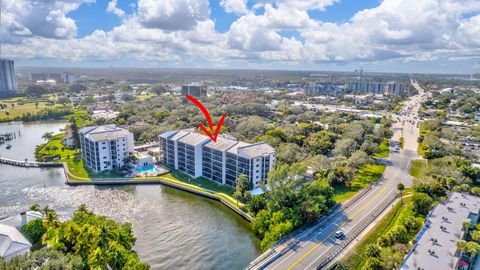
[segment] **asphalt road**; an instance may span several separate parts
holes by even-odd
[[[387,167],[381,180],[373,185],[369,191],[354,203],[347,208],[343,206],[334,212],[330,216],[313,227],[294,236],[289,241],[292,245],[285,253],[266,265],[266,260],[262,263],[256,265],[253,269],[314,269],[338,249],[343,240],[336,239],[334,235],[337,230],[342,230],[347,237],[351,236],[367,223],[372,216],[392,201],[397,192],[397,184],[401,182],[408,186],[412,185],[412,178],[408,172],[410,162],[418,157],[416,153],[417,146],[418,128],[416,119],[421,100],[425,98],[424,92],[414,83],[419,90],[419,94],[410,98],[405,104],[402,114],[393,118],[399,121],[391,127],[394,133],[391,145],[396,145],[395,141],[399,141],[400,137],[404,136],[404,149],[396,152],[392,150],[389,158],[385,160]],[[277,253],[283,247],[278,247]]]

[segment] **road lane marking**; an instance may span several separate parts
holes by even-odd
[[[298,236],[299,242],[305,242],[302,244],[300,244],[299,250],[301,249],[311,241],[321,234],[325,234],[324,232],[331,224],[323,228],[319,228],[324,223],[332,217],[334,222],[344,218],[342,214],[341,216],[342,210],[347,210],[342,208],[339,209],[335,211],[324,220],[310,229],[303,232]],[[280,265],[285,261],[292,256],[296,254],[296,252],[292,252],[286,256],[282,256],[283,258],[281,261],[274,265],[271,269],[274,269]],[[352,204],[348,209],[353,209],[357,206],[361,204],[363,201],[363,197],[357,201]],[[314,233],[314,235],[303,240],[301,238],[311,233]],[[339,217],[333,218],[334,216],[337,211],[340,215]],[[342,224],[348,220],[346,220],[339,223]],[[334,233],[329,233],[328,237],[332,235]],[[321,229],[321,230],[317,232],[316,229]],[[387,169],[389,169],[388,166]]]
[[[380,195],[384,193],[387,187],[386,183],[384,187],[378,194],[377,194],[365,205],[355,213],[351,216],[347,218],[350,219],[350,220],[357,216],[358,214],[366,208],[377,199]]]
[[[301,257],[291,265],[289,266],[288,270],[294,269],[292,268],[294,267],[302,260],[312,252],[318,248],[321,244],[321,242],[317,244],[310,250]]]
[[[346,236],[360,224],[365,220],[362,220],[362,219],[353,224],[352,224],[351,228],[345,231],[344,233]],[[315,262],[324,255],[331,247],[327,247],[327,249],[323,252],[317,256],[318,257],[311,262],[306,268],[307,269],[313,265],[317,263]],[[383,203],[387,198],[388,200],[389,196],[392,192],[392,191],[380,201]],[[333,234],[332,232],[327,238],[327,241]],[[376,208],[373,208],[370,212],[370,213],[376,210]],[[367,216],[364,217],[368,217],[368,214]]]

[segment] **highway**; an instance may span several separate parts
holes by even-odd
[[[315,269],[328,258],[334,258],[339,248],[349,243],[341,244],[348,239],[355,239],[358,233],[362,231],[377,215],[385,209],[389,208],[398,192],[397,183],[403,183],[409,187],[412,183],[412,179],[408,172],[410,162],[418,157],[416,151],[418,145],[417,138],[419,133],[417,125],[418,111],[422,101],[426,96],[425,92],[413,81],[412,83],[420,93],[411,97],[405,104],[401,114],[393,117],[397,122],[392,126],[393,136],[391,143],[390,157],[384,161],[388,166],[379,182],[372,184],[371,188],[367,191],[353,203],[343,205],[326,218],[314,226],[303,231],[293,236],[284,244],[277,247],[258,263],[251,266],[251,269],[275,269],[279,270],[288,269]],[[397,151],[392,150],[397,143],[402,135],[404,139],[404,149]],[[342,230],[346,237],[341,240],[336,239],[334,235],[337,230]]]

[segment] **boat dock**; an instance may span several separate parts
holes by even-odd
[[[50,162],[30,162],[27,160],[22,161],[1,157],[0,158],[0,162],[1,164],[5,164],[22,167],[62,167],[63,165],[62,163]]]

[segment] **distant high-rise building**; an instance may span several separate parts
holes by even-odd
[[[57,83],[61,83],[72,84],[75,82],[75,76],[73,73],[67,72],[52,72],[48,73],[43,72],[39,73],[30,73],[29,76],[29,80],[33,82],[43,81],[44,82],[49,80],[53,80]]]
[[[362,82],[364,83],[356,82],[350,82],[348,85],[348,90],[352,92],[368,93],[375,94],[383,94],[384,92],[385,84],[381,82]]]
[[[183,86],[182,87],[182,95],[184,96],[188,95],[196,97],[206,96],[208,87],[205,85],[185,85]]]
[[[405,85],[401,83],[391,82],[389,82],[387,86],[388,86],[388,94],[391,95],[400,95],[404,93],[405,91]]]
[[[15,93],[17,89],[16,80],[16,78],[14,66],[14,61],[5,59],[0,59],[0,94],[11,93]]]
[[[304,90],[307,95],[320,95],[337,96],[341,95],[344,93],[345,89],[344,85],[337,84],[331,83],[327,83],[321,84],[314,83],[304,86]]]

